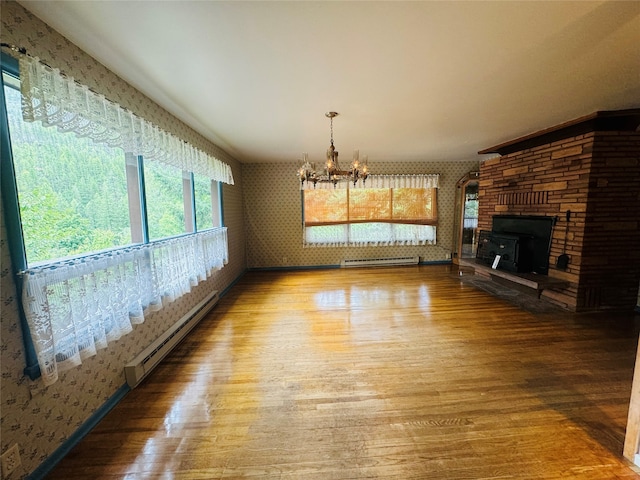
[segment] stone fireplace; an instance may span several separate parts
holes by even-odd
[[[478,153],[500,155],[480,163],[478,230],[491,230],[494,216],[553,216],[555,220],[551,237],[548,276],[566,281],[564,287],[543,290],[542,297],[569,310],[580,311],[611,309],[633,309],[637,302],[640,277],[640,133],[640,109],[599,112],[483,150]],[[558,256],[567,255],[558,263]]]

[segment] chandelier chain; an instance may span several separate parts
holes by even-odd
[[[333,116],[330,116],[330,137],[332,147],[334,145],[333,130]]]

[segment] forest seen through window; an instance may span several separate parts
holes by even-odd
[[[85,138],[79,138],[75,134],[59,132],[55,127],[44,127],[40,124],[24,122],[22,118],[20,93],[8,80],[5,84],[5,93],[22,228],[28,265],[99,251],[132,243],[125,156],[121,149],[98,145]],[[146,168],[145,173],[145,186],[150,191],[163,193],[153,197],[153,238],[163,238],[185,232],[182,172],[176,169],[169,175],[165,169]],[[211,205],[210,191],[209,196],[202,201]]]

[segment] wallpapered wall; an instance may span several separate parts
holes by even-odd
[[[402,256],[419,256],[422,261],[443,261],[453,249],[454,206],[457,181],[470,171],[478,169],[478,160],[471,160],[452,163],[438,162],[414,162],[402,163],[380,162],[370,159],[369,166],[373,173],[382,174],[440,174],[440,186],[437,197],[439,221],[437,229],[437,245],[418,246],[345,247],[341,248],[311,247],[302,248],[303,236],[301,206],[301,196],[296,171],[299,166],[296,162],[277,164],[242,164],[244,186],[245,217],[247,240],[247,264],[249,268],[336,265],[343,259],[379,258]]]
[[[26,48],[28,52],[69,74],[111,99],[224,161],[232,167],[235,186],[223,185],[224,219],[228,229],[229,251],[229,264],[183,297],[148,317],[145,323],[134,327],[134,331],[87,360],[80,366],[62,375],[57,383],[47,388],[23,375],[25,364],[22,334],[20,327],[15,285],[13,281],[3,211],[0,204],[1,223],[0,234],[0,303],[1,312],[0,333],[1,370],[0,387],[0,441],[2,454],[15,443],[19,443],[22,466],[11,475],[12,479],[22,478],[32,472],[73,434],[87,419],[125,384],[123,366],[149,344],[211,291],[224,289],[245,271],[245,245],[242,197],[242,174],[239,163],[147,98],[16,3],[2,1],[0,5],[0,39],[4,42]]]

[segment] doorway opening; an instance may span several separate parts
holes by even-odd
[[[453,259],[454,263],[457,263],[457,259],[464,258],[475,258],[476,254],[478,230],[478,214],[479,172],[470,172],[458,181],[457,188],[455,215],[455,233]]]

